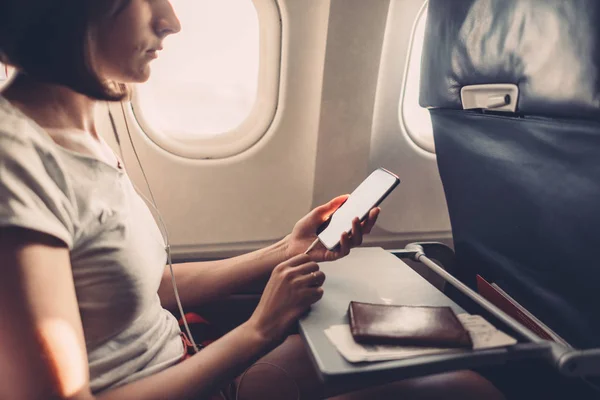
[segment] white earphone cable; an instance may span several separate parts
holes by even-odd
[[[159,220],[159,225],[163,228],[160,229],[166,243],[167,260],[170,270],[171,278],[175,296],[179,311],[188,337],[191,342],[195,352],[199,353],[199,347],[194,340],[188,325],[180,298],[173,269],[171,255],[169,238],[165,223],[157,207],[155,199],[145,172],[142,166],[139,156],[135,147],[129,127],[123,103],[120,103],[129,140],[136,159],[141,171],[151,199],[150,201],[141,191],[136,188],[138,193],[155,211]],[[300,389],[296,381],[288,371],[277,365],[266,362],[258,362],[249,367],[241,376],[239,382],[240,387],[246,375],[251,368],[257,365],[269,365],[278,369],[291,378],[295,385],[297,392],[297,398],[300,399]],[[119,150],[121,161],[125,163],[121,144],[113,116],[109,106],[108,111],[114,134]],[[309,247],[304,254],[307,254],[319,243],[318,237]],[[236,390],[235,399],[237,400],[239,395],[239,386]],[[220,394],[223,399],[228,398],[222,390]]]
[[[312,242],[312,243],[307,249],[304,253],[305,254],[309,254],[309,253],[319,242],[319,237]]]
[[[163,234],[166,245],[165,249],[167,254],[167,260],[170,271],[172,284],[177,304],[186,332],[195,352],[199,353],[199,348],[194,339],[186,319],[182,304],[180,298],[176,282],[172,263],[170,243],[166,226],[161,214],[157,207],[155,199],[145,172],[134,144],[126,117],[125,109],[122,101],[120,104],[127,132],[131,146],[147,187],[151,200],[149,200],[141,191],[136,188],[137,193],[146,201],[146,203],[154,209],[158,217],[161,233]],[[113,131],[119,150],[121,161],[125,163],[121,144],[114,119],[109,106],[108,112]]]

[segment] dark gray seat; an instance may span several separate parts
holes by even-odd
[[[589,0],[430,0],[422,68],[421,105],[430,108],[439,168],[450,214],[460,279],[475,288],[475,273],[494,282],[574,346],[580,348],[600,347],[600,263],[596,253],[600,248],[600,1]],[[464,110],[460,92],[465,86],[483,84],[514,84],[520,91],[515,112],[496,112],[484,109]]]

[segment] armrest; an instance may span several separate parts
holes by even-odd
[[[419,253],[423,253],[429,258],[438,261],[445,270],[454,275],[456,271],[456,260],[454,252],[450,247],[442,243],[436,242],[417,242],[406,245],[405,249],[397,250],[392,250],[391,253],[401,259],[410,259],[418,262],[417,256]]]
[[[391,253],[401,259],[408,259],[423,263],[449,283],[444,290],[445,294],[459,304],[466,310],[470,308],[468,303],[475,304],[493,318],[501,322],[534,343],[542,343],[546,342],[520,323],[475,292],[456,275],[458,269],[454,253],[452,249],[442,243],[430,242],[423,243],[411,243],[401,250],[392,250]],[[554,364],[561,375],[574,377],[591,376],[600,376],[600,348],[581,350],[568,348],[557,343],[547,342],[551,345],[548,355],[549,361]],[[443,265],[439,266],[430,259],[436,260]]]
[[[442,269],[448,274],[457,280],[468,285],[471,280],[459,267],[453,249],[445,244],[438,242],[417,242],[406,245],[405,249],[393,250],[390,252],[400,259],[408,259],[423,264],[427,264],[422,261],[420,256],[425,256],[430,262],[435,261],[435,265]],[[442,291],[447,296],[466,310],[470,310],[471,301],[463,292],[438,273],[436,275],[442,278],[444,282]],[[429,264],[428,266],[430,271],[435,272]]]

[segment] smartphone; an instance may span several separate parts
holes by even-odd
[[[368,216],[369,211],[373,208],[378,206],[395,188],[400,183],[400,179],[394,174],[383,168],[379,168],[370,174],[351,194],[348,198],[330,217],[318,230],[318,238],[325,247],[330,250],[334,250],[339,244],[341,235],[345,232],[350,232],[352,228],[352,220],[357,217],[362,221]]]

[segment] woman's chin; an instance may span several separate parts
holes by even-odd
[[[151,70],[149,64],[145,63],[144,65],[134,68],[129,69],[131,70],[121,72],[118,77],[110,77],[109,79],[114,81],[121,82],[126,84],[131,83],[143,83],[147,81],[150,77]]]
[[[130,83],[143,83],[147,81],[150,77],[151,73],[151,69],[149,63],[148,63],[144,65],[136,72],[135,76],[132,76],[132,82]]]

